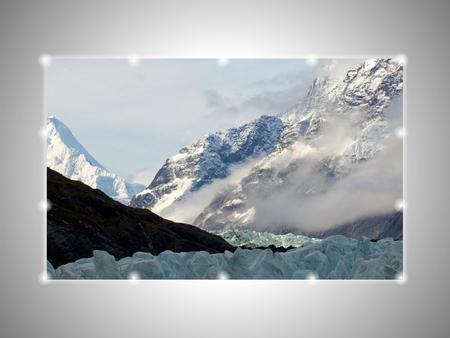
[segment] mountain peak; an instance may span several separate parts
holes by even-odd
[[[47,146],[55,146],[54,141],[57,139],[66,146],[72,149],[72,151],[84,156],[87,161],[92,165],[100,167],[104,169],[104,167],[87,151],[75,137],[70,130],[64,123],[54,116],[49,116],[47,120]]]
[[[140,185],[127,183],[121,178],[110,172],[95,159],[83,146],[76,138],[68,127],[61,121],[53,116],[49,116],[47,120],[47,167],[52,169],[71,179],[80,181],[94,188],[98,188],[111,197],[125,203],[129,201],[134,194],[142,190],[144,187]]]

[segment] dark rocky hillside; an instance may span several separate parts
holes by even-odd
[[[126,206],[113,200],[99,190],[91,188],[83,183],[71,180],[52,170],[47,167],[47,191],[48,199],[52,204],[47,216],[47,258],[55,267],[85,257],[92,257],[92,250],[104,250],[115,256],[117,259],[132,255],[138,251],[149,252],[153,254],[158,254],[166,250],[177,252],[198,251],[203,250],[213,254],[227,250],[234,251],[234,247],[218,236],[209,233],[191,225],[176,223],[162,218],[146,209],[138,209]]]

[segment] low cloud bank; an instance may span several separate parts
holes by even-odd
[[[168,207],[161,211],[161,216],[178,222],[192,223],[195,219],[211,202],[217,194],[231,186],[237,185],[244,177],[248,175],[253,166],[261,159],[256,158],[241,164],[235,165],[230,168],[230,175],[223,179],[217,180],[210,184],[203,187],[197,191],[188,193],[182,200],[178,200]]]
[[[272,229],[276,227],[295,228],[301,231],[316,231],[327,230],[345,223],[368,217],[395,212],[395,201],[403,197],[403,142],[396,136],[395,129],[402,125],[402,96],[394,100],[385,113],[388,126],[383,132],[386,136],[378,142],[379,135],[372,134],[381,132],[376,128],[362,133],[367,138],[366,145],[371,151],[373,147],[380,148],[371,159],[352,163],[336,161],[332,162],[337,172],[344,170],[341,178],[337,179],[326,170],[321,170],[329,164],[329,159],[336,159],[348,149],[354,146],[355,137],[361,137],[360,122],[365,116],[358,112],[344,118],[334,118],[325,124],[322,137],[317,141],[315,151],[303,153],[295,162],[298,168],[289,175],[282,189],[274,189],[266,197],[250,196],[248,203],[255,208],[254,227],[262,229]],[[301,142],[297,147],[305,148]]]
[[[254,206],[256,211],[254,223],[256,228],[268,229],[280,226],[307,231],[315,231],[326,230],[342,224],[366,217],[390,213],[395,211],[395,201],[402,196],[402,149],[400,140],[392,139],[389,146],[380,151],[374,159],[357,164],[352,165],[350,174],[327,187],[328,179],[325,175],[312,171],[307,167],[297,171],[291,178],[287,189],[273,191],[270,195],[263,199],[251,198],[248,204]],[[308,195],[308,189],[312,193]]]

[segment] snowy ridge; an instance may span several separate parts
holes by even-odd
[[[234,164],[239,163],[249,158],[256,157],[269,152],[277,145],[284,124],[280,118],[269,116],[262,116],[256,120],[237,128],[232,128],[225,131],[206,135],[195,143],[183,149],[177,154],[167,159],[165,164],[157,173],[151,184],[143,191],[135,196],[130,203],[131,206],[149,208],[157,214],[190,191],[195,191],[207,184],[211,184],[214,180],[227,177],[230,173],[230,167]]]
[[[46,264],[49,279],[125,279],[129,278],[152,279],[221,279],[225,278],[238,279],[307,279],[311,276],[321,279],[395,279],[403,270],[402,241],[393,241],[389,239],[372,242],[367,239],[359,240],[350,239],[343,236],[332,236],[324,240],[282,253],[259,249],[246,250],[239,248],[232,252],[213,254],[203,251],[176,253],[167,250],[156,256],[149,253],[139,252],[130,257],[126,257],[116,261],[114,257],[103,251],[93,251],[93,257],[81,259],[61,266],[55,270],[50,263]]]
[[[144,187],[138,184],[131,184],[126,182],[121,178],[107,170],[98,162],[94,158],[78,141],[66,125],[51,115],[47,120],[46,130],[47,134],[47,166],[70,179],[80,181],[88,185],[93,188],[102,190],[107,195],[123,203],[128,203],[132,196],[142,190]]]

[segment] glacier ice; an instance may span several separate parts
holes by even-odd
[[[96,279],[120,279],[121,277],[118,267],[113,256],[109,254],[105,251],[98,250],[94,250],[93,255],[94,253],[94,263],[96,274]]]
[[[132,274],[137,275],[142,279],[221,279],[223,275],[231,279],[307,279],[311,274],[320,279],[395,279],[397,274],[401,273],[403,268],[403,241],[394,241],[390,239],[384,239],[374,242],[368,239],[356,240],[339,235],[335,235],[320,241],[311,242],[303,246],[284,252],[273,252],[269,249],[246,249],[238,248],[233,252],[228,251],[218,254],[210,254],[204,251],[175,253],[170,251],[166,251],[156,256],[149,253],[139,252],[130,257],[126,257],[116,261],[114,257],[103,251],[94,251],[94,256],[90,258],[85,258],[61,266],[55,269],[48,262],[48,274],[53,279],[125,279]]]
[[[235,246],[244,246],[249,248],[260,247],[267,247],[270,245],[286,248],[291,247],[299,247],[314,242],[320,241],[320,239],[313,238],[306,236],[289,233],[285,234],[275,234],[268,232],[258,232],[253,230],[235,228],[222,231],[211,232],[223,238],[231,244]]]

